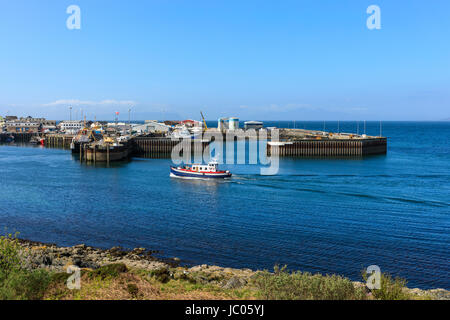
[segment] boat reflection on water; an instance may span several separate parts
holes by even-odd
[[[80,163],[85,166],[85,167],[96,168],[119,168],[124,167],[132,162],[132,158],[126,158],[119,161],[105,162],[98,161],[100,162],[86,161],[82,161],[80,162],[80,156],[77,154],[72,154],[71,157],[73,161]]]
[[[229,185],[234,181],[227,179],[169,179],[174,194],[178,194],[187,192],[189,193],[196,194],[200,192],[208,194],[208,195],[205,199],[206,202],[215,203],[220,197],[220,189]]]

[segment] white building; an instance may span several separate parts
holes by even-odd
[[[6,121],[6,127],[7,131],[13,133],[18,132],[31,133],[35,133],[39,132],[41,128],[41,124],[37,122],[27,122],[23,121],[18,120],[14,121]]]
[[[251,129],[253,129],[258,130],[263,128],[263,122],[257,121],[248,121],[244,123],[244,127],[246,130]]]
[[[58,124],[59,130],[68,134],[74,134],[79,132],[84,126],[84,122],[82,121],[78,121],[74,120],[72,121],[63,121]]]
[[[133,126],[132,130],[138,133],[146,133],[165,132],[169,132],[171,129],[171,127],[163,123],[160,123],[156,121],[147,121],[143,124]]]

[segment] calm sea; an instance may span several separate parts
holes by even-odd
[[[250,165],[227,166],[235,175],[231,181],[213,182],[169,179],[169,159],[136,159],[107,168],[80,164],[68,151],[35,147],[0,146],[0,228],[19,232],[22,238],[65,245],[85,244],[100,247],[122,246],[127,248],[142,247],[161,251],[161,257],[180,257],[186,264],[215,264],[223,266],[272,269],[275,264],[286,264],[291,269],[314,272],[340,274],[359,281],[362,269],[374,264],[380,266],[381,270],[407,279],[411,287],[450,289],[450,122],[384,122],[383,135],[389,136],[389,153],[385,156],[373,156],[361,159],[282,159],[278,176],[259,176],[259,166]],[[268,125],[322,130],[323,122],[269,122]],[[341,132],[357,132],[357,122],[344,122],[339,124]],[[379,122],[369,122],[366,129],[368,134],[379,134]],[[337,122],[325,124],[327,130],[337,130]],[[365,129],[360,122],[360,134]]]

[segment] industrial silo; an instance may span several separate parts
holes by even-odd
[[[230,117],[232,118],[229,118],[229,129],[231,130],[235,130],[239,129],[239,119],[234,117]]]
[[[219,131],[223,131],[226,130],[225,119],[223,118],[219,118],[218,121],[218,129]]]

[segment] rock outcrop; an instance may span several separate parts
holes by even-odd
[[[237,289],[246,286],[257,272],[249,269],[243,269],[225,268],[217,266],[202,265],[191,267],[178,267],[180,260],[176,258],[163,261],[153,256],[157,252],[141,248],[136,248],[132,250],[125,250],[119,247],[115,247],[106,250],[90,247],[82,244],[71,247],[61,247],[51,244],[46,244],[24,240],[17,240],[23,249],[26,267],[30,269],[37,269],[44,268],[56,272],[66,272],[68,265],[74,265],[81,268],[94,270],[106,265],[115,264],[125,264],[128,268],[149,271],[162,279],[183,279],[204,284],[215,284],[225,289]],[[442,289],[425,290],[404,288],[407,292],[419,297],[441,300],[450,300],[450,291]],[[354,282],[355,287],[366,286],[360,282]]]

